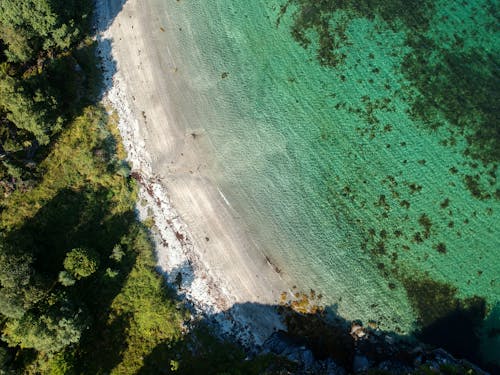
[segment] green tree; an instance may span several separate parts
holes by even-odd
[[[31,279],[31,267],[33,260],[29,255],[17,255],[9,253],[3,244],[0,244],[0,314],[12,318],[19,318],[25,314],[27,304],[25,300],[23,291],[29,286]]]
[[[21,319],[13,319],[8,321],[4,327],[2,339],[11,346],[19,346],[22,348],[32,348],[39,351],[47,353],[56,352],[71,344],[79,341],[83,327],[83,325],[78,316],[66,316],[60,317],[48,315],[37,316],[31,313],[25,314]]]
[[[71,286],[75,284],[76,280],[68,271],[62,271],[59,273],[58,280],[63,286]]]
[[[17,128],[25,130],[33,134],[40,144],[44,145],[49,143],[49,136],[52,132],[52,128],[61,126],[62,119],[58,119],[54,122],[47,121],[48,115],[48,109],[53,108],[56,104],[52,98],[45,98],[41,91],[37,90],[32,94],[23,86],[21,81],[6,74],[5,69],[0,70],[0,110],[6,114],[6,119],[13,123]]]
[[[79,279],[87,277],[93,274],[98,269],[99,263],[99,255],[94,251],[88,249],[80,248],[76,248],[68,252],[64,261],[64,267],[67,272],[76,279]]]
[[[71,0],[63,2],[56,2],[48,0],[1,0],[0,5],[0,34],[3,40],[8,47],[5,53],[10,61],[17,62],[24,62],[35,58],[39,51],[60,50],[65,50],[81,37],[82,32],[81,27],[82,21],[88,18],[88,13],[83,10],[88,7],[88,1],[81,1]]]
[[[26,254],[19,255],[6,251],[5,247],[0,244],[0,285],[4,288],[22,288],[27,286],[30,282],[32,270],[31,267],[33,261],[32,257]]]
[[[2,288],[0,291],[0,314],[6,317],[18,319],[22,317],[26,311],[24,304],[24,300],[21,294],[12,289]]]
[[[0,313],[5,316],[12,318],[20,318],[30,307],[34,305],[44,297],[45,293],[41,282],[34,277],[33,262],[33,258],[27,254],[15,254],[11,249],[6,249],[4,245],[0,244]]]

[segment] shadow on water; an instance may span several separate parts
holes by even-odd
[[[479,300],[470,306],[464,307],[460,306],[448,314],[448,315],[438,319],[431,324],[425,327],[418,333],[418,337],[424,342],[444,348],[455,355],[462,358],[466,357],[472,361],[478,363],[481,361],[479,354],[480,344],[480,339],[477,333],[480,323],[477,319],[485,315],[485,308],[484,301]]]
[[[207,316],[194,326],[190,333],[179,342],[162,342],[144,360],[144,365],[138,374],[165,374],[172,373],[172,364],[179,374],[259,373],[288,370],[292,373],[326,373],[331,374],[360,373],[367,369],[392,373],[423,373],[425,368],[433,367],[444,373],[464,373],[471,368],[473,373],[482,373],[472,362],[477,359],[484,370],[499,374],[500,368],[490,363],[481,362],[479,357],[469,356],[478,352],[477,333],[471,331],[463,317],[470,318],[467,311],[456,311],[436,322],[436,326],[426,327],[419,336],[432,346],[416,341],[415,336],[403,336],[363,326],[359,323],[347,321],[337,316],[326,316],[322,314],[299,313],[287,306],[272,306],[253,303],[236,304],[224,313]],[[207,332],[213,328],[217,329],[213,322],[226,318],[236,311],[241,317],[241,311],[252,311],[252,314],[269,314],[270,309],[281,315],[287,329],[275,331],[257,350],[258,354],[264,354],[275,359],[271,361],[262,360],[261,364],[249,361],[256,353],[250,354],[235,343],[223,343],[208,337]],[[429,341],[427,335],[438,326],[434,335],[444,336],[435,342]],[[234,327],[233,334],[239,333],[242,327]],[[276,361],[276,355],[286,359],[286,361]],[[231,367],[231,363],[241,363],[241,367]],[[448,353],[436,349],[444,346]],[[452,343],[452,340],[467,340],[464,342]],[[463,324],[457,327],[459,321]]]
[[[495,306],[491,310],[484,322],[483,326],[485,337],[482,343],[481,351],[483,356],[487,362],[498,361],[498,347],[500,347],[500,302],[497,302]],[[500,374],[499,366],[497,362],[496,372]]]
[[[474,364],[494,374],[500,372],[495,355],[485,356],[480,349],[484,339],[497,340],[500,332],[499,305],[488,310],[484,300],[477,297],[461,300],[456,297],[456,290],[446,285],[424,280],[419,283],[414,280],[415,291],[409,295],[414,308],[421,318],[419,323],[421,328],[409,335],[379,330],[375,322],[349,321],[339,316],[336,306],[331,306],[311,312],[298,312],[291,302],[278,305],[265,305],[257,303],[246,303],[236,304],[226,311],[216,314],[207,314],[193,325],[189,333],[178,342],[163,342],[156,346],[145,359],[140,374],[169,374],[174,367],[177,373],[185,374],[204,373],[210,374],[227,373],[260,373],[266,369],[316,373],[359,373],[364,368],[387,370],[391,373],[419,373],[429,366],[437,368],[446,373],[463,373],[468,369],[481,373]],[[193,279],[186,276],[191,268],[190,264],[183,264],[170,273],[181,298],[186,289],[190,288]],[[256,348],[243,350],[245,343],[245,332],[251,331],[252,321],[269,333],[269,337]],[[262,368],[247,359],[255,355],[264,353],[269,356],[280,356],[288,361],[262,361]],[[209,331],[221,332],[221,324],[225,326],[221,338],[229,341],[224,343],[210,338]],[[279,316],[283,326],[277,327],[272,319],[262,319],[271,315]],[[227,367],[232,362],[246,362],[241,368]],[[234,321],[232,316],[243,317],[243,325]],[[308,309],[312,311],[316,308],[311,300]]]
[[[408,297],[419,319],[420,328],[416,334],[418,338],[424,342],[444,348],[455,356],[467,358],[476,363],[483,363],[480,352],[481,336],[485,336],[483,322],[487,317],[487,305],[485,299],[476,296],[464,299],[457,298],[457,289],[447,284],[436,281],[429,278],[422,277],[420,278],[406,279],[403,284],[406,289]],[[489,313],[489,320],[493,315]]]

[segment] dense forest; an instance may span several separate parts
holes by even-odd
[[[231,373],[258,373],[269,364],[268,356],[244,362],[244,352],[232,344],[220,342],[201,326],[186,333],[190,315],[156,271],[152,245],[147,227],[137,221],[134,211],[136,199],[136,182],[131,178],[116,126],[117,120],[101,103],[102,81],[95,52],[95,39],[91,36],[93,3],[89,0],[0,0],[0,374],[94,374],[177,373],[222,372],[229,368]],[[194,355],[193,344],[198,347]]]

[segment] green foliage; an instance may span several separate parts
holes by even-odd
[[[11,177],[15,179],[20,179],[22,175],[22,170],[18,167],[11,163],[7,161],[2,161],[2,163],[6,170],[6,174]]]
[[[187,317],[186,312],[173,297],[172,293],[168,289],[162,277],[155,270],[155,260],[153,256],[151,244],[144,229],[137,227],[134,231],[134,237],[130,237],[124,241],[128,251],[134,251],[137,256],[134,264],[120,292],[112,301],[108,324],[112,326],[117,323],[127,327],[127,335],[122,350],[122,360],[113,368],[112,374],[136,374],[144,365],[144,360],[160,343],[168,343],[172,345],[182,338],[181,328]]]
[[[110,255],[110,259],[112,259],[117,262],[120,262],[125,254],[123,251],[122,247],[118,244],[113,247],[112,254]]]
[[[110,123],[102,108],[87,108],[61,135],[45,159],[38,167],[44,177],[38,185],[26,192],[16,191],[3,200],[3,210],[0,214],[0,227],[8,234],[6,241],[10,249],[15,247],[20,256],[2,258],[5,270],[18,266],[18,273],[0,272],[2,284],[15,286],[10,291],[26,293],[37,284],[44,298],[19,297],[20,313],[10,314],[3,332],[4,340],[10,344],[40,351],[35,361],[24,368],[27,373],[61,373],[64,368],[77,368],[80,373],[100,373],[133,374],[143,367],[145,358],[161,343],[175,343],[182,339],[181,326],[187,315],[172,297],[162,278],[156,271],[152,247],[147,233],[131,213],[135,199],[135,187],[131,180],[122,176],[112,167],[117,154],[124,155],[119,144],[108,141],[114,124]],[[73,320],[74,312],[52,308],[65,303],[81,307],[90,330],[81,331],[81,319]],[[35,283],[34,276],[45,278],[44,282]],[[12,306],[17,300],[12,296],[8,296]],[[50,348],[51,357],[41,355]],[[66,288],[79,278],[78,283]],[[53,354],[57,354],[57,361],[53,359]],[[75,245],[80,247],[69,252]],[[18,288],[25,283],[26,289]],[[25,300],[33,301],[26,305]]]
[[[25,90],[20,85],[18,80],[5,74],[0,73],[0,109],[6,113],[6,118],[13,123],[17,127],[32,133],[41,144],[47,144],[49,141],[49,136],[52,125],[45,120],[47,112],[46,109],[37,108],[37,104],[43,101],[43,97],[40,91],[36,91],[33,96],[25,95]],[[60,120],[55,123],[59,124]]]
[[[28,219],[33,217],[39,209],[66,188],[76,191],[86,188],[91,191],[102,189],[112,191],[112,197],[109,201],[110,209],[110,214],[122,213],[131,209],[133,204],[133,186],[125,179],[107,170],[106,160],[98,160],[94,158],[94,151],[105,149],[104,141],[110,134],[106,126],[106,117],[102,108],[85,108],[83,115],[75,119],[73,123],[60,136],[58,140],[53,146],[53,150],[38,167],[38,171],[43,174],[42,182],[28,192],[16,191],[3,201],[4,210],[0,214],[0,225],[7,230],[19,227]],[[114,153],[115,149],[110,149],[105,153]]]
[[[67,1],[63,7],[61,3],[47,0],[28,0],[24,1],[8,0],[1,0],[0,5],[0,29],[3,40],[8,47],[6,54],[10,61],[27,61],[34,58],[39,51],[48,51],[54,49],[63,50],[68,48],[83,34],[84,20],[88,17],[89,1]]]
[[[0,244],[0,313],[9,318],[21,318],[27,310],[41,299],[44,295],[40,280],[34,277],[33,268],[33,259],[31,255],[27,254],[17,254],[6,246]]]
[[[11,346],[15,346],[19,345],[22,348],[32,348],[44,353],[56,352],[70,344],[78,342],[83,328],[81,321],[77,317],[58,317],[50,315],[45,315],[37,316],[31,313],[24,315],[21,319],[9,320],[3,330],[3,334],[2,339]]]
[[[71,351],[63,351],[49,357],[47,362],[42,364],[42,372],[51,375],[70,375],[75,374],[73,366],[72,358],[75,354]]]
[[[3,342],[11,346],[15,356],[10,366],[17,373],[108,373],[127,374],[136,373],[143,365],[143,360],[161,343],[173,343],[181,339],[181,326],[187,315],[170,294],[161,276],[156,273],[151,243],[145,229],[137,223],[133,210],[135,199],[135,185],[129,177],[130,169],[123,160],[125,153],[117,140],[116,117],[109,118],[102,107],[93,105],[100,83],[95,59],[93,42],[84,38],[88,28],[91,1],[1,0],[0,5],[0,44],[7,58],[0,68],[0,152],[2,158],[0,177],[9,176],[13,182],[2,181],[1,187],[6,193],[0,201],[0,315]],[[27,171],[22,153],[34,154],[38,148],[40,156]],[[36,183],[26,184],[21,180],[30,176],[38,176]]]
[[[66,254],[66,257],[64,261],[64,267],[68,273],[72,276],[77,279],[84,278],[89,276],[96,272],[100,262],[99,259],[99,255],[94,251],[88,249],[80,248],[75,248]]]
[[[3,289],[9,289],[22,287],[26,286],[30,283],[32,263],[32,259],[28,254],[18,255],[3,250],[6,248],[0,248],[0,283]]]
[[[117,275],[112,282],[98,266],[98,259],[108,259],[107,265],[123,269],[123,276],[127,275],[131,264],[126,262],[126,252],[134,252],[133,248],[127,245],[117,246],[123,249],[121,256],[114,260],[109,258],[111,250],[130,225],[135,222],[134,216],[126,214],[132,209],[134,201],[134,188],[130,181],[118,175],[107,163],[107,159],[95,158],[95,150],[106,148],[105,154],[114,155],[115,149],[106,143],[110,133],[105,112],[100,108],[88,108],[83,115],[75,120],[62,134],[38,169],[43,175],[41,182],[28,191],[16,191],[2,199],[2,211],[0,215],[0,230],[6,234],[0,245],[0,312],[6,320],[2,330],[2,338],[7,344],[23,348],[22,354],[30,347],[39,353],[36,360],[24,368],[27,373],[49,373],[46,361],[52,361],[42,353],[55,353],[80,342],[83,327],[106,316],[110,301],[119,291],[121,281]],[[68,253],[67,249],[80,244],[93,251],[78,248]],[[78,278],[82,280],[72,288],[64,288]],[[94,346],[101,338],[96,337],[89,345]],[[64,369],[64,363],[50,362]],[[60,273],[64,262],[67,270]],[[128,261],[133,261],[134,257],[129,254]],[[108,251],[104,257],[99,254]],[[27,365],[18,363],[21,368]]]
[[[6,364],[9,359],[9,354],[7,349],[2,347],[0,347],[0,368],[3,368],[5,364]]]
[[[0,158],[3,162],[0,166],[0,178],[11,175],[15,180],[8,184],[1,184],[0,189],[7,193],[23,185],[23,180],[35,177],[29,173],[19,173],[15,165],[24,164],[22,160],[27,154],[30,159],[40,147],[42,152],[68,122],[94,100],[100,88],[100,75],[95,63],[94,43],[88,36],[92,1],[88,0],[78,1],[29,0],[25,1],[4,0],[0,2],[0,54],[7,57],[0,56]]]
[[[67,271],[62,271],[59,273],[58,280],[63,286],[71,286],[75,284],[76,283],[76,279]]]

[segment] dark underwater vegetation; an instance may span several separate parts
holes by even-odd
[[[352,87],[360,86],[358,102],[343,100],[340,94],[333,92],[330,111],[346,111],[359,117],[358,130],[360,137],[371,141],[408,126],[418,127],[455,153],[458,165],[449,166],[449,175],[431,182],[423,177],[440,160],[427,160],[417,154],[400,161],[403,168],[410,168],[422,177],[422,181],[404,179],[405,173],[389,174],[377,173],[384,191],[375,195],[373,202],[368,202],[356,182],[343,185],[334,173],[325,173],[328,202],[337,209],[341,200],[348,200],[359,212],[349,213],[351,222],[361,233],[360,249],[369,254],[379,271],[388,279],[390,290],[402,286],[418,318],[416,335],[424,341],[447,348],[453,353],[481,362],[481,341],[495,337],[498,345],[498,328],[490,328],[500,324],[498,315],[493,312],[500,296],[497,278],[490,279],[490,300],[479,296],[487,290],[476,290],[477,295],[462,297],[453,283],[436,280],[427,271],[418,271],[418,264],[434,257],[447,257],[460,251],[454,238],[460,238],[472,247],[476,246],[472,231],[463,233],[470,224],[497,211],[500,198],[500,188],[497,177],[500,158],[500,65],[499,32],[500,4],[496,1],[463,1],[459,2],[383,0],[378,1],[290,0],[281,7],[276,25],[281,28],[285,17],[292,17],[290,33],[297,43],[315,54],[316,62],[331,71],[332,81],[340,84],[357,79]],[[404,45],[393,47],[389,54],[400,62],[391,68],[401,77],[396,83],[379,78],[383,70],[389,69],[371,47],[374,43],[381,48],[384,35],[400,35]],[[362,26],[361,19],[374,27],[364,34],[368,46],[364,61],[351,55],[353,28]],[[462,199],[472,198],[487,205],[483,214],[476,211],[467,214],[458,208]],[[498,221],[497,228],[490,228],[497,236],[489,250],[478,249],[478,260],[489,253],[494,262],[499,263]],[[433,196],[433,184],[463,189],[460,196]],[[404,111],[410,122],[398,124],[383,123],[384,114]],[[420,208],[422,200],[439,200],[431,212],[423,212]],[[396,144],[386,143],[387,150],[405,149],[408,141],[403,138]],[[381,88],[373,97],[363,93],[363,84]],[[375,214],[379,221],[367,228],[363,216]],[[369,68],[363,78],[354,73],[361,65]],[[331,138],[326,129],[321,138],[326,144]],[[396,108],[395,98],[406,105],[406,109]],[[482,277],[483,270],[477,269],[477,278]],[[330,85],[335,92],[336,83]]]

